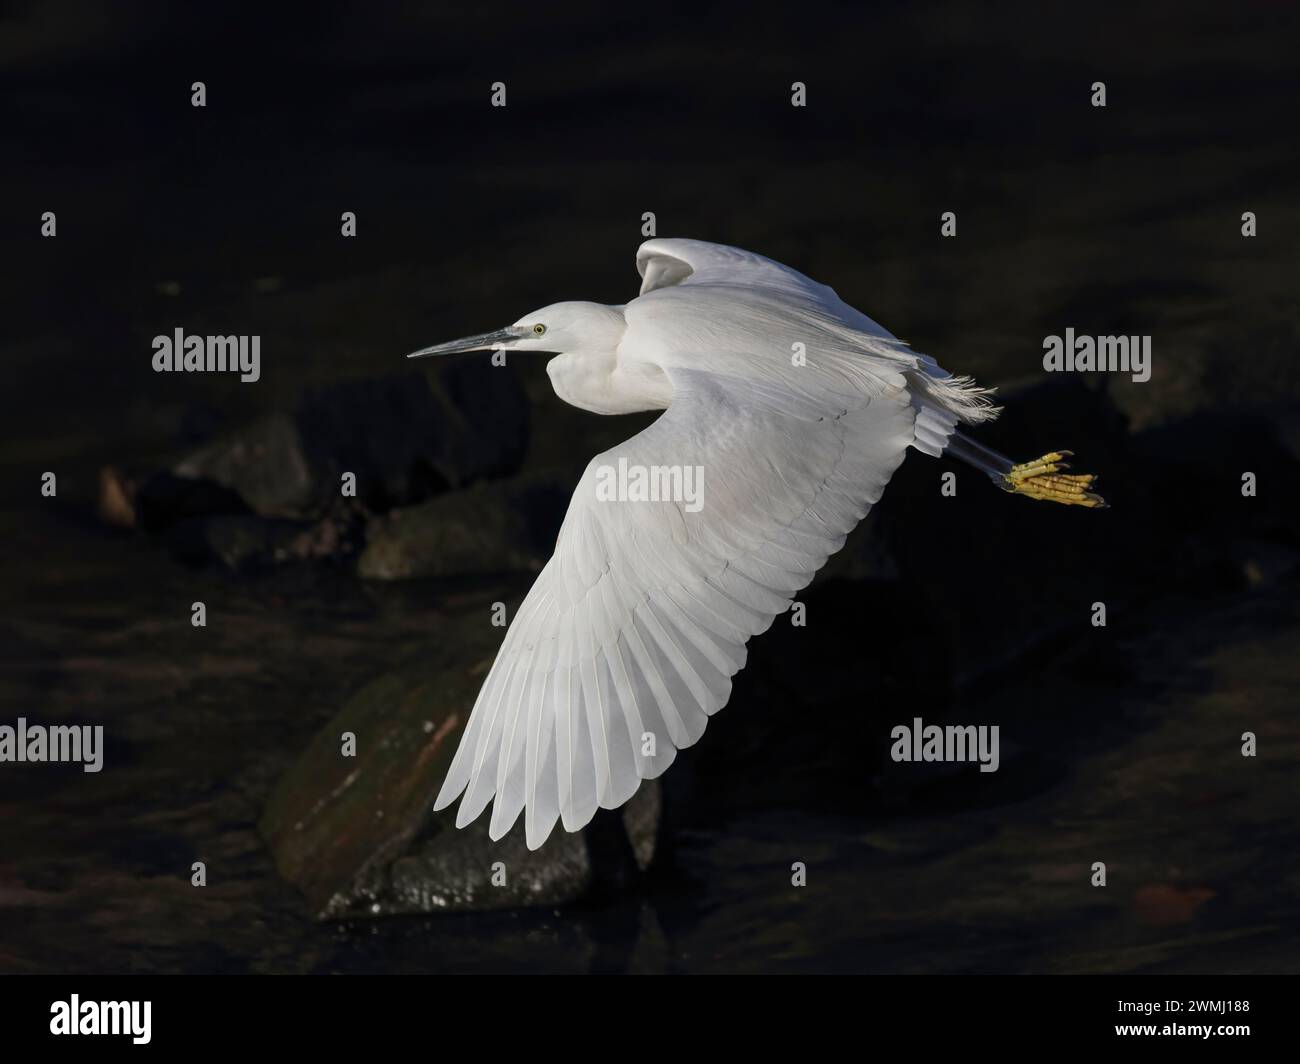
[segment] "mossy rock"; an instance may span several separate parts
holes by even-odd
[[[487,839],[487,813],[463,831],[454,827],[456,806],[434,814],[432,806],[458,744],[475,696],[497,650],[503,629],[473,626],[461,620],[445,633],[431,633],[427,654],[364,686],[318,734],[277,785],[260,825],[282,876],[302,890],[314,912],[322,919],[351,916],[497,909],[571,902],[598,888],[624,885],[653,860],[659,823],[659,792],[653,780],[644,784],[632,801],[616,812],[601,812],[585,830],[571,835],[558,826],[537,852],[526,849],[522,819],[499,843]],[[345,732],[355,736],[355,756],[342,756]]]

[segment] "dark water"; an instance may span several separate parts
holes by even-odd
[[[1285,126],[1300,80],[1278,8],[1248,5],[1214,13],[1161,4],[1061,21],[1031,5],[991,15],[899,4],[866,11],[694,11],[689,33],[596,4],[561,17],[540,7],[507,25],[490,13],[362,15],[332,5],[291,26],[248,6],[216,21],[162,8],[58,20],[33,7],[8,16],[0,52],[5,311],[0,691],[5,716],[105,724],[109,772],[8,765],[0,773],[0,971],[1296,971],[1300,954],[1296,810],[1297,527],[1278,497],[1294,488],[1297,312],[1294,195],[1300,162]],[[91,515],[102,464],[158,464],[319,382],[390,371],[403,350],[514,320],[528,308],[571,297],[619,303],[635,293],[632,257],[648,209],[662,232],[744,245],[801,267],[950,368],[1004,386],[1041,376],[1041,337],[1065,328],[1153,334],[1157,372],[1146,386],[1113,379],[1098,386],[1124,421],[1118,444],[1050,407],[1008,410],[1005,438],[1023,448],[1092,443],[1122,518],[1091,541],[1064,520],[1000,499],[950,528],[923,491],[936,467],[912,456],[884,500],[902,579],[832,579],[809,594],[810,634],[776,630],[756,641],[731,703],[667,777],[667,844],[658,868],[632,891],[557,910],[319,925],[276,871],[255,827],[272,786],[319,727],[362,685],[524,587],[520,578],[379,586],[330,565],[239,576],[180,565],[148,537],[106,532]],[[881,738],[913,706],[936,718],[1003,723],[1003,766],[994,777],[890,764]],[[177,327],[264,336],[264,377],[257,385],[152,374],[148,338]],[[581,460],[635,428],[561,407],[537,365],[518,367],[535,409],[528,468]],[[1242,420],[1266,433],[1276,469],[1264,521],[1240,515],[1232,462]],[[1056,608],[1053,570],[1096,574],[1034,633],[1033,598]],[[908,530],[939,565],[967,574],[941,601]],[[988,542],[1035,554],[1031,570],[990,569]],[[1093,596],[1124,603],[1102,637],[1085,624]],[[188,84],[204,76],[212,104],[200,114],[188,106]],[[41,500],[36,485],[43,470],[59,471],[59,501]],[[490,112],[487,84],[507,80],[511,106]],[[58,210],[59,238],[41,241],[34,217]],[[358,212],[359,239],[338,238],[339,211]],[[791,81],[809,83],[810,108],[788,107]],[[938,215],[958,211],[958,239],[939,239]],[[210,867],[208,889],[189,887],[191,861]],[[1239,756],[1242,731],[1260,735],[1260,757]],[[1105,111],[1086,106],[1097,79],[1111,92]],[[1110,886],[1088,886],[1092,861],[1107,862]],[[189,626],[192,601],[208,603],[209,628]],[[1258,213],[1259,237],[1240,237],[1241,211]],[[794,861],[809,867],[807,887],[790,884]],[[1001,625],[1035,636],[999,641]]]
[[[560,910],[321,925],[309,919],[302,898],[279,880],[255,829],[270,784],[348,693],[411,645],[477,613],[490,587],[362,587],[349,576],[294,571],[251,580],[183,570],[143,542],[114,538],[68,519],[27,514],[6,529],[14,549],[41,551],[42,562],[5,586],[25,608],[5,621],[3,703],[35,717],[106,724],[110,770],[92,776],[45,766],[9,766],[0,792],[5,836],[0,915],[3,966],[10,971],[588,971],[835,970],[914,971],[1293,970],[1295,957],[1294,672],[1297,630],[1294,584],[1227,599],[1159,605],[1128,622],[1116,654],[1103,663],[1072,649],[1040,652],[987,691],[959,692],[948,709],[957,719],[1002,721],[1003,766],[988,787],[972,767],[918,775],[845,752],[891,718],[883,707],[843,701],[813,718],[766,686],[772,670],[761,665],[670,778],[671,848],[652,876],[632,892]],[[836,583],[808,596],[810,611],[844,611],[858,585]],[[1235,733],[1247,725],[1268,736],[1266,754],[1252,767],[1236,756]],[[1086,885],[1091,858],[1105,859],[1116,882],[1103,893]],[[209,603],[210,627],[199,637],[183,608],[196,595]],[[209,863],[209,887],[194,891],[185,874],[192,859]],[[775,632],[756,643],[755,657],[785,653]],[[807,888],[789,885],[793,860],[810,868]]]

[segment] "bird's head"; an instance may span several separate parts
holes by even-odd
[[[597,349],[611,352],[621,337],[625,324],[621,310],[593,303],[573,301],[553,304],[525,315],[513,324],[497,330],[431,346],[412,353],[407,358],[417,358],[479,350],[502,350],[564,353]]]

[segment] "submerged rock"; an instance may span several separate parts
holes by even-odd
[[[522,818],[505,838],[493,844],[486,835],[490,811],[465,830],[454,828],[456,806],[435,814],[431,807],[452,759],[469,712],[504,631],[488,625],[486,612],[481,625],[462,619],[454,623],[455,640],[431,635],[427,655],[363,687],[313,740],[275,789],[260,826],[282,876],[301,889],[319,918],[550,905],[573,901],[597,889],[620,886],[652,862],[657,843],[660,798],[654,781],[645,782],[635,798],[618,812],[601,812],[585,831],[569,835],[559,824],[539,850],[526,850]],[[343,756],[348,734],[355,737],[355,756]]]
[[[371,520],[366,531],[367,545],[358,562],[358,574],[367,579],[391,580],[540,570],[550,555],[572,488],[557,481],[540,479],[526,482],[494,482],[450,492],[415,507],[399,508]]]

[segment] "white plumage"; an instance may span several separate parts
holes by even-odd
[[[944,371],[839,299],[831,289],[761,255],[694,240],[652,239],[637,251],[642,293],[622,308],[565,302],[534,312],[505,330],[424,350],[420,355],[483,347],[561,352],[547,367],[559,397],[600,414],[667,408],[649,428],[592,460],[575,490],[552,557],[520,606],[479,695],[435,807],[441,810],[463,793],[456,825],[467,825],[493,803],[489,832],[499,839],[523,812],[528,847],[539,847],[559,820],[569,832],[584,827],[599,807],[616,808],[702,736],[709,716],[725,706],[751,637],[767,629],[877,501],[909,446],[938,456],[958,423],[994,417],[985,391]],[[702,468],[702,503],[694,512],[681,501],[608,501],[597,492],[598,471],[625,459],[629,467]]]

